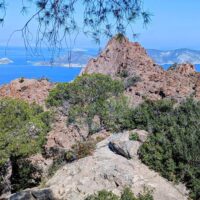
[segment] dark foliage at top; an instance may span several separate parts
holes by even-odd
[[[133,29],[132,24],[137,20],[142,19],[145,25],[149,23],[150,19],[150,15],[143,7],[143,0],[23,0],[20,1],[22,14],[27,14],[29,18],[20,31],[21,31],[26,46],[30,47],[33,42],[33,37],[35,34],[35,43],[38,48],[47,44],[50,47],[54,47],[54,51],[61,47],[64,42],[70,37],[67,37],[73,33],[75,38],[80,31],[88,35],[97,42],[99,42],[101,36],[111,37],[118,33],[125,34],[128,26],[132,31]],[[6,17],[6,11],[9,7],[9,0],[0,0],[0,23],[3,23]],[[30,31],[31,23],[36,19],[38,23],[36,34]],[[37,6],[35,13],[30,13],[28,8]],[[81,16],[83,27],[79,27],[78,22]],[[80,11],[80,5],[84,10]],[[76,11],[82,12],[83,13],[78,13],[78,17]]]
[[[140,150],[140,157],[142,161],[153,169],[161,173],[163,176],[172,181],[179,182],[184,182],[191,191],[190,196],[196,200],[200,199],[200,120],[200,102],[196,102],[190,99],[175,107],[171,101],[146,102],[135,110],[132,117],[133,122],[133,126],[146,130],[152,133],[146,143],[144,143]]]

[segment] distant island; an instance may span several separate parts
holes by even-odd
[[[31,62],[33,66],[58,66],[62,67],[77,68],[81,68],[85,67],[87,62],[92,58],[94,57],[94,53],[96,56],[96,53],[92,52],[88,52],[87,50],[81,50],[81,52],[78,48],[77,50],[73,50],[66,53],[66,55],[61,56],[52,61],[39,61],[33,62],[29,61],[30,64]]]
[[[8,64],[13,63],[13,61],[7,58],[0,58],[0,65]]]
[[[87,65],[86,64],[74,63],[69,63],[65,62],[65,63],[56,62],[52,62],[52,63],[47,61],[31,62],[29,60],[29,63],[32,63],[33,66],[40,66],[38,67],[43,66],[49,67],[52,66],[56,66],[70,68],[83,68]]]

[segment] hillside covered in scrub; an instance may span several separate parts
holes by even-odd
[[[145,50],[137,43],[133,43],[123,36],[118,35],[110,40],[107,46],[97,58],[91,59],[79,77],[69,83],[50,84],[47,80],[36,80],[18,79],[0,89],[0,195],[2,199],[25,199],[108,200],[185,200],[189,198],[196,200],[200,199],[200,112],[200,74],[196,72],[193,64],[172,65],[166,72],[148,56]]]

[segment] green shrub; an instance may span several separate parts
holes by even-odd
[[[109,112],[105,110],[109,107],[109,103],[108,99],[114,98],[118,98],[122,93],[124,89],[122,82],[116,80],[112,80],[111,77],[105,75],[99,74],[94,74],[90,75],[84,74],[76,79],[72,83],[64,84],[59,84],[51,91],[46,103],[50,106],[62,106],[69,105],[67,110],[66,115],[68,115],[68,123],[76,123],[80,124],[79,119],[83,120],[84,118],[84,123],[86,123],[89,129],[90,134],[91,133],[95,132],[96,126],[93,126],[94,118],[96,116],[100,117],[100,122],[102,126],[108,126],[102,123],[108,120],[103,120],[108,116],[102,116]],[[120,100],[122,104],[122,99],[119,98],[118,106],[114,106],[119,110],[120,105]],[[116,110],[116,111],[112,112],[113,114],[117,114],[120,112]],[[126,104],[123,109],[125,108]]]
[[[120,200],[137,200],[137,199],[134,195],[132,191],[131,192],[130,188],[127,187],[127,189],[126,187],[122,193],[121,198]]]
[[[128,129],[131,125],[131,109],[129,108],[129,104],[127,98],[123,96],[120,96],[116,98],[111,98],[106,101],[102,107],[101,111],[99,114],[102,122],[107,130],[114,131],[121,131],[125,129]]]
[[[19,79],[19,83],[23,83],[24,81],[24,77],[22,77]]]
[[[120,81],[113,80],[108,76],[100,74],[91,74],[93,75],[84,74],[84,75],[77,77],[73,82],[69,83],[63,83],[59,84],[51,91],[47,100],[47,104],[50,106],[58,106],[58,105],[62,106],[63,103],[67,101],[68,102],[73,105],[77,104],[80,105],[85,105],[95,103],[100,103],[108,98],[112,96],[116,96],[121,93],[122,93],[123,89],[123,85]]]
[[[68,100],[69,98],[69,94],[68,87],[69,83],[58,83],[55,88],[53,88],[50,92],[48,97],[46,101],[47,106],[60,106],[64,103],[63,102]]]
[[[118,196],[117,196],[111,192],[105,190],[101,190],[103,191],[100,191],[96,194],[90,196],[85,199],[86,200],[120,200]]]
[[[0,99],[0,170],[0,174],[4,175],[4,166],[10,161],[13,166],[14,164],[18,170],[19,167],[21,172],[17,175],[13,173],[13,182],[17,182],[14,176],[18,176],[24,183],[20,182],[15,185],[13,190],[17,190],[21,187],[24,188],[30,185],[28,181],[23,181],[29,179],[29,177],[33,168],[24,161],[22,161],[26,164],[21,164],[22,160],[31,155],[42,151],[43,144],[45,143],[45,139],[46,133],[50,130],[51,116],[50,112],[44,112],[40,106],[34,104],[30,105],[22,100],[17,100],[6,98],[2,98],[4,99]],[[12,172],[15,173],[15,171]]]
[[[125,37],[123,33],[118,33],[115,37],[117,41],[121,43],[125,38]]]
[[[116,195],[109,191],[103,190],[98,192],[97,194],[91,195],[84,200],[153,200],[153,195],[152,197],[151,191],[150,191],[146,189],[145,189],[143,193],[139,194],[136,198],[135,196],[131,190],[129,189],[131,188],[125,188],[122,193],[121,196],[122,197],[119,197]]]
[[[3,165],[6,161],[12,157],[25,157],[32,154],[36,153],[40,151],[45,141],[45,134],[49,131],[50,127],[50,112],[43,112],[42,108],[36,105],[30,105],[24,101],[5,98],[6,99],[0,99],[0,165]]]
[[[133,132],[133,134],[132,132],[129,138],[130,140],[135,141],[139,141],[139,137],[138,134]]]
[[[144,187],[144,189],[142,193],[139,193],[137,198],[139,199],[137,200],[154,200],[153,196],[152,195],[153,191],[148,189],[147,187]]]
[[[132,120],[132,125],[136,128],[147,130],[152,133],[147,141],[142,146],[140,149],[139,154],[142,161],[153,169],[161,173],[163,176],[171,181],[184,182],[191,192],[190,194],[193,199],[198,200],[200,197],[200,164],[200,121],[199,123],[200,115],[200,102],[196,102],[189,98],[178,106],[174,106],[173,102],[164,100],[156,102],[146,102],[133,111]]]
[[[60,155],[55,158],[54,159],[52,165],[49,167],[48,172],[48,178],[53,176],[57,170],[66,164],[65,154],[64,153]]]

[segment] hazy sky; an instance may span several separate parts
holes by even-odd
[[[146,48],[163,49],[165,50],[170,49],[185,48],[196,49],[200,49],[200,0],[144,0],[145,6],[153,15],[151,24],[147,28],[143,28],[141,25],[137,24],[135,28],[136,32],[140,34],[137,40]],[[5,23],[3,27],[0,27],[0,45],[5,45],[10,35],[13,31],[22,27],[27,18],[20,15],[20,8],[19,3],[22,0],[8,0],[9,4]],[[96,46],[91,40],[80,34],[76,42],[76,47],[81,47],[79,48],[88,47],[92,48]],[[23,41],[21,36],[16,34],[10,42],[10,46],[23,46]],[[77,11],[77,15],[81,9],[81,4],[80,7]],[[103,41],[103,46],[106,41]]]

